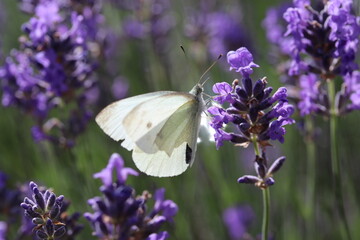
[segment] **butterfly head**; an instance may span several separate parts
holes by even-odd
[[[200,96],[203,92],[203,88],[202,84],[196,84],[190,91],[189,93],[194,95],[196,96]]]

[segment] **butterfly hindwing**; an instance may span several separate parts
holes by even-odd
[[[138,168],[149,175],[163,177],[179,175],[186,170],[189,165],[193,162],[196,150],[196,144],[200,121],[201,110],[202,110],[200,102],[193,96],[193,99],[185,103],[174,112],[166,121],[158,132],[150,132],[139,139],[136,143],[136,147],[133,152],[133,160]],[[151,149],[146,149],[140,146],[148,144],[150,139],[154,139],[153,148]]]

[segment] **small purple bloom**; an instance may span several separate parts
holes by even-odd
[[[158,233],[153,233],[148,236],[149,237],[145,239],[147,240],[164,240],[168,238],[169,236],[169,234],[165,231]]]
[[[271,123],[268,132],[269,137],[273,140],[278,140],[279,142],[284,143],[284,136],[286,132],[285,128],[282,126],[284,126],[283,121],[276,120],[272,122]]]
[[[153,209],[152,215],[155,215],[159,213],[160,212],[162,212],[162,214],[166,219],[168,221],[173,221],[173,216],[175,216],[178,211],[178,207],[173,201],[169,200],[165,200],[165,189],[163,188],[156,190],[154,198],[155,202],[154,207],[154,211]]]
[[[215,129],[216,132],[214,136],[216,143],[216,148],[218,149],[222,146],[224,141],[230,141],[232,139],[231,134],[228,133],[221,129]]]
[[[284,87],[280,87],[273,95],[270,100],[269,102],[272,103],[282,100],[282,101],[287,99],[287,89]]]
[[[235,70],[236,72],[240,72],[244,78],[248,78],[253,72],[252,68],[260,66],[258,65],[253,62],[253,57],[251,53],[244,47],[242,47],[234,51],[229,51],[227,54],[227,60],[230,65],[230,70]]]
[[[59,13],[59,6],[56,1],[43,1],[43,3],[38,5],[35,9],[35,12],[36,16],[44,21],[44,23],[51,25],[62,20],[62,18]]]
[[[232,94],[233,89],[232,89],[231,85],[225,82],[221,82],[223,83],[216,83],[214,84],[212,89],[214,93],[219,94],[213,98],[213,99],[221,104],[222,104],[225,102],[233,103]]]
[[[110,186],[112,185],[113,177],[113,170],[115,169],[117,175],[117,179],[118,183],[122,185],[125,184],[128,175],[131,175],[138,176],[138,172],[131,168],[124,167],[124,162],[120,155],[114,152],[111,156],[107,165],[104,169],[99,172],[94,174],[93,177],[96,178],[100,178],[102,181],[104,186]]]

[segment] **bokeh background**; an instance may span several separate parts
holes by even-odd
[[[261,66],[252,76],[259,78],[266,76],[270,85],[277,87],[281,86],[280,77],[274,65],[274,57],[261,24],[269,7],[279,5],[281,1],[224,0],[192,1],[176,1],[164,0],[140,1],[140,10],[131,10],[131,1],[103,0],[101,11],[103,15],[94,49],[102,52],[95,56],[97,66],[92,76],[98,84],[97,99],[91,106],[94,115],[82,133],[78,135],[72,148],[59,147],[47,141],[37,142],[33,140],[30,129],[36,122],[33,117],[14,107],[0,107],[0,171],[9,176],[8,187],[13,188],[31,180],[52,188],[58,195],[62,194],[72,202],[68,212],[82,212],[91,211],[86,199],[99,195],[100,182],[91,176],[105,167],[111,154],[117,151],[125,160],[125,165],[136,169],[131,159],[131,154],[103,133],[94,121],[94,117],[104,106],[118,99],[152,91],[163,90],[189,91],[198,81],[200,76],[220,54],[245,46],[254,54],[254,61]],[[248,235],[257,236],[261,230],[262,202],[261,191],[255,187],[238,184],[236,180],[244,174],[254,174],[252,150],[226,144],[217,151],[213,142],[204,139],[199,145],[195,164],[183,174],[172,178],[157,178],[144,175],[129,178],[128,183],[134,187],[139,194],[144,190],[152,192],[161,187],[166,188],[166,198],[171,199],[179,205],[179,211],[173,224],[168,224],[165,229],[169,231],[172,239],[197,239],[202,240],[233,239],[223,219],[223,213],[227,208],[236,206],[251,207],[250,220],[246,227]],[[314,170],[316,175],[314,213],[310,219],[306,213],[306,180],[308,171],[306,157],[306,143],[302,132],[303,120],[295,112],[296,125],[288,126],[284,144],[274,144],[269,153],[270,161],[284,154],[287,159],[282,169],[275,177],[276,183],[271,189],[271,209],[270,232],[275,239],[297,240],[303,239],[309,222],[313,225],[309,239],[339,239],[338,218],[334,208],[327,119],[316,116],[316,161]],[[339,120],[340,131],[338,141],[344,181],[343,189],[347,214],[354,239],[360,239],[360,193],[358,185],[360,181],[360,145],[359,112],[354,112]],[[20,45],[18,39],[23,33],[20,27],[32,17],[19,9],[19,4],[24,2],[30,4],[35,1],[0,0],[0,61],[2,65],[12,49],[18,49]],[[216,82],[231,82],[240,76],[228,70],[225,57],[206,75],[210,78],[205,87],[205,92],[212,95],[211,86]],[[87,226],[76,239],[91,239],[91,228],[84,218],[80,220]],[[12,239],[17,227],[14,223],[8,239]],[[59,116],[68,109],[64,105],[64,110],[58,110],[54,116]],[[242,223],[234,220],[233,224],[241,229]],[[158,3],[158,8],[154,10],[152,5]],[[184,47],[186,55],[181,51],[180,46]],[[0,221],[6,216],[0,214]]]

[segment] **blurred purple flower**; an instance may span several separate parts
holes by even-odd
[[[19,206],[19,205],[21,201],[21,192],[17,189],[12,189],[7,186],[7,180],[8,178],[6,174],[0,171],[0,214],[4,216],[7,224],[9,226],[13,225],[20,218],[21,214],[21,210]]]
[[[221,54],[223,54],[239,46],[246,46],[249,48],[253,48],[248,34],[239,17],[241,14],[241,9],[236,5],[231,6],[232,10],[231,12],[219,10],[211,11],[208,3],[203,5],[197,12],[193,8],[188,10],[189,14],[187,16],[184,32],[187,37],[191,38],[193,42],[197,42],[205,46],[205,49],[208,51],[212,58],[216,58]]]
[[[7,226],[6,222],[0,221],[0,240],[6,240]]]
[[[345,74],[344,81],[344,85],[345,91],[340,95],[339,104],[339,109],[340,113],[353,111],[354,110],[360,110],[360,72],[358,71],[353,71],[353,72],[346,75]],[[345,104],[344,99],[348,99],[349,103]]]
[[[307,115],[318,112],[320,110],[318,102],[320,94],[318,81],[318,77],[314,74],[309,74],[307,75],[302,75],[299,80],[301,89],[300,92],[300,102],[298,103],[298,107],[302,116]]]
[[[243,206],[239,206],[227,208],[223,213],[223,220],[228,230],[228,232],[232,240],[238,240],[243,239],[244,236],[248,231],[249,226],[252,224],[255,218],[255,214],[253,210],[252,210],[250,206],[245,205]]]
[[[164,240],[168,238],[169,236],[169,234],[165,231],[163,232],[157,233],[153,233],[148,236],[149,237],[145,239],[147,240]]]
[[[129,85],[128,80],[123,77],[119,77],[115,78],[111,88],[112,92],[112,96],[113,95],[115,99],[120,99],[124,98],[127,94],[128,93]]]
[[[123,26],[124,32],[127,37],[138,39],[143,39],[146,35],[147,30],[144,24],[144,23],[141,22],[135,19],[125,19],[123,23]]]
[[[32,129],[32,135],[36,141],[47,140],[64,147],[70,147],[74,145],[74,138],[85,130],[92,114],[90,109],[95,100],[88,98],[88,93],[96,88],[96,79],[91,77],[96,64],[92,54],[94,42],[96,38],[97,30],[102,18],[99,5],[85,2],[75,6],[74,2],[45,0],[43,1],[22,1],[21,6],[27,5],[27,10],[34,15],[22,28],[25,34],[20,40],[21,46],[20,50],[12,50],[4,65],[0,70],[1,87],[3,91],[2,96],[2,104],[7,107],[16,106],[35,118],[36,124]],[[61,119],[51,119],[52,111],[58,108],[66,109]]]

